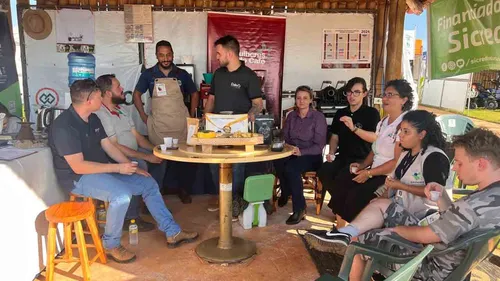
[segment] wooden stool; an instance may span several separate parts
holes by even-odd
[[[319,215],[324,201],[326,190],[323,190],[323,187],[318,177],[316,172],[307,172],[302,175],[303,188],[306,189],[312,190],[314,194],[314,199],[316,206],[316,215]],[[278,179],[276,176],[273,191],[273,208],[275,212],[277,208],[277,201],[278,197],[277,195],[278,183]]]
[[[106,263],[106,256],[98,232],[94,215],[94,205],[89,202],[63,202],[52,206],[47,209],[45,213],[45,218],[49,221],[49,225],[47,249],[47,257],[46,280],[53,281],[55,264],[62,262],[76,262],[80,261],[83,274],[83,280],[90,280],[90,275],[89,266],[99,258],[102,263]],[[62,258],[55,258],[56,252],[56,244],[57,224],[64,223],[64,239],[65,251]],[[94,244],[86,245],[81,221],[85,220],[89,228]],[[89,261],[87,251],[87,247],[94,247],[98,253],[93,259]],[[73,246],[78,248],[80,259],[73,258],[72,250]],[[72,242],[72,226],[75,226],[75,234],[77,241],[76,246]]]
[[[87,197],[82,195],[71,193],[70,192],[70,197],[69,201],[71,202],[75,202],[78,200],[76,199],[81,199],[80,201],[86,202],[90,202],[93,206],[94,212],[96,212],[96,205],[94,202],[94,200],[98,200],[90,197]],[[105,221],[100,220],[98,219],[100,218],[96,217],[97,224],[104,224],[107,222]],[[106,212],[107,212],[109,206],[109,202],[106,202],[105,200],[104,204]]]
[[[303,174],[303,188],[306,189],[312,190],[314,194],[314,199],[316,206],[316,215],[319,215],[324,201],[324,196],[323,188],[321,182],[320,182],[316,172],[307,172]]]

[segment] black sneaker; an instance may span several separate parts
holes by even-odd
[[[348,234],[340,232],[334,227],[331,231],[317,230],[311,230],[306,233],[304,237],[310,246],[318,251],[334,253],[340,255],[344,255],[348,245],[351,241],[351,236]]]
[[[135,219],[135,223],[137,224],[139,233],[140,232],[148,232],[154,229],[155,229],[155,224],[148,222],[144,220],[140,217],[139,217]],[[131,222],[131,220],[127,219],[125,219],[122,230],[124,231],[128,231],[129,230],[129,226]]]

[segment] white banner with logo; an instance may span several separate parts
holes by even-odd
[[[76,52],[95,53],[95,44],[96,40],[95,35],[95,20],[94,13],[88,10],[63,9],[56,12],[56,22],[55,26],[57,39],[57,51],[65,53]]]

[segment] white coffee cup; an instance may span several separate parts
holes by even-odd
[[[351,168],[351,173],[354,174],[358,171],[358,167],[354,167],[356,166],[352,167]]]
[[[171,137],[165,137],[164,140],[164,144],[166,144],[167,148],[171,148],[172,146],[173,138]]]
[[[167,145],[165,144],[160,144],[160,145],[162,151],[166,151],[167,149]]]
[[[178,139],[173,139],[173,146],[174,148],[178,147]]]
[[[439,199],[441,193],[438,191],[430,191],[431,199],[431,201],[437,202]]]

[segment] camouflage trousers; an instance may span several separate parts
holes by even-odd
[[[392,228],[396,226],[414,226],[418,225],[419,219],[408,211],[402,206],[396,203],[392,203],[387,209],[384,215],[384,228]],[[369,231],[358,237],[358,241],[361,243],[380,248],[384,246],[381,244],[382,236],[398,236],[394,233],[390,233],[386,230],[382,229],[377,229]],[[436,264],[426,258],[422,263],[422,266],[417,271],[413,280],[433,280],[437,281],[442,279],[436,271],[441,269],[436,268]],[[406,255],[415,254],[410,250],[402,247],[396,246],[390,249],[390,252],[400,255]],[[387,264],[387,268],[393,271],[397,270],[404,265],[398,264]],[[363,256],[365,261],[371,257]]]

